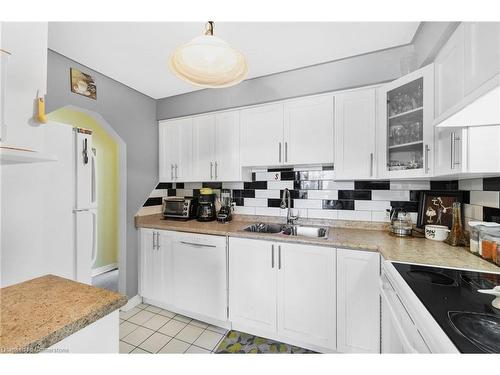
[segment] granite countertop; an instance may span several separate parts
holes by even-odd
[[[169,220],[163,219],[161,214],[136,216],[136,227],[225,236],[251,238],[283,242],[290,242],[341,248],[375,251],[380,252],[387,261],[404,262],[482,271],[500,273],[500,267],[486,261],[470,253],[467,248],[450,246],[442,242],[431,241],[424,238],[401,238],[390,235],[387,229],[387,224],[355,223],[330,223],[329,236],[325,239],[262,233],[247,232],[242,229],[249,225],[248,217],[243,220],[236,219],[224,224],[213,222],[206,222]],[[251,222],[257,222],[265,220],[270,222],[277,221],[270,218],[254,217]],[[279,222],[283,223],[283,218]]]
[[[47,275],[24,282],[0,289],[0,353],[34,353],[42,351],[63,339],[107,315],[126,304],[128,298],[120,294],[52,275]]]

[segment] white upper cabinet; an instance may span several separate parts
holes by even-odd
[[[435,128],[435,134],[434,175],[436,176],[453,175],[467,172],[467,164],[464,156],[467,155],[467,129],[463,128],[445,127],[443,128]]]
[[[467,163],[468,167],[467,172],[472,173],[500,173],[500,126],[480,126],[478,127],[472,127],[467,129],[468,140],[467,143]]]
[[[215,157],[214,174],[215,180],[222,181],[241,181],[242,177],[240,163],[240,111],[231,111],[219,113],[215,115]]]
[[[464,22],[465,48],[465,94],[467,95],[473,92],[490,79],[500,73],[500,22]]]
[[[327,247],[300,245],[302,244],[277,243],[278,296],[278,332],[280,336],[316,345],[334,351],[336,347],[335,300],[336,291],[335,282],[335,250]]]
[[[283,116],[284,106],[282,102],[277,104],[265,105],[241,110],[241,166],[268,166],[283,164]]]
[[[464,96],[464,24],[461,23],[438,54],[435,60],[435,117],[437,118],[462,100]]]
[[[365,179],[376,177],[375,158],[376,114],[376,89],[366,89],[342,93],[335,96],[335,178],[340,180],[345,179]]]
[[[211,114],[207,115],[193,117],[193,167],[192,174],[193,178],[199,181],[210,181],[214,179],[215,147],[215,126],[216,122],[215,115]]]
[[[331,95],[312,97],[299,99],[284,103],[284,129],[283,162],[290,165],[311,164],[320,164],[333,163],[334,133],[334,97]]]
[[[378,94],[380,118],[378,126],[378,170],[379,177],[388,178],[408,178],[431,177],[433,173],[433,158],[434,130],[433,126],[434,112],[434,66],[431,64],[381,87]]]
[[[159,165],[159,174],[161,182],[179,182],[189,180],[192,174],[193,146],[192,128],[193,118],[184,118],[186,119],[170,120],[159,124],[159,150],[160,154]]]

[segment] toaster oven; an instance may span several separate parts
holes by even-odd
[[[163,200],[163,206],[162,210],[164,218],[174,218],[187,220],[195,218],[198,204],[197,203],[197,198],[193,197],[164,197]]]

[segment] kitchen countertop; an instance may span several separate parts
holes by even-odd
[[[0,353],[34,353],[42,351],[83,328],[100,319],[126,304],[128,298],[120,294],[52,275],[46,275],[31,280],[0,289]]]
[[[470,253],[467,248],[450,246],[444,243],[414,237],[408,238],[401,238],[390,235],[387,230],[380,230],[385,226],[358,223],[360,227],[373,228],[377,229],[362,229],[354,227],[340,227],[330,226],[328,238],[324,239],[295,236],[249,232],[242,230],[251,223],[247,219],[243,220],[233,220],[224,224],[213,222],[199,222],[195,220],[185,221],[163,219],[161,214],[136,216],[136,227],[224,236],[250,238],[283,242],[300,243],[338,248],[345,248],[380,252],[387,261],[403,262],[500,273],[500,267],[486,261]],[[259,222],[262,218],[255,216],[251,222]],[[271,218],[266,218],[268,222],[273,222]],[[273,221],[283,223],[283,219],[279,221]]]

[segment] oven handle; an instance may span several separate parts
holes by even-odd
[[[390,290],[386,286],[390,283],[385,275],[382,275],[380,282],[380,290],[381,296],[386,302],[392,319],[392,323],[393,323],[396,329],[398,336],[401,340],[404,347],[408,349],[410,353],[419,353],[413,346],[410,342],[403,329],[397,317],[396,313],[393,308],[391,301],[386,292],[394,293],[395,295],[395,290],[390,287]],[[383,278],[387,279],[387,283],[384,283]]]

